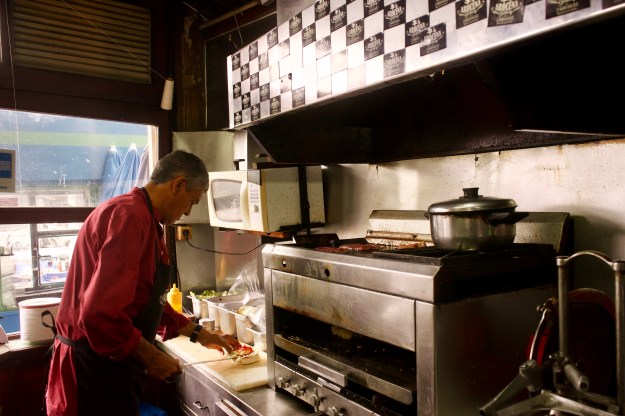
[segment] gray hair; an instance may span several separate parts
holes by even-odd
[[[151,175],[151,180],[156,183],[164,183],[178,176],[184,176],[187,181],[186,190],[199,188],[208,189],[208,174],[207,169],[203,161],[197,156],[191,153],[186,152],[182,150],[176,150],[160,159],[157,163]]]

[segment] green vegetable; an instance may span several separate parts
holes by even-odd
[[[215,297],[217,293],[216,292],[215,290],[210,290],[208,289],[199,294],[196,294],[192,291],[190,291],[190,296],[197,299],[204,299],[208,298]]]

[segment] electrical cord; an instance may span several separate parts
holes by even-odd
[[[250,253],[256,250],[260,247],[264,245],[264,243],[257,246],[253,248],[248,251],[241,253],[225,252],[198,247],[191,244],[188,238],[188,235],[185,235],[187,244],[191,247],[200,250],[217,254],[228,255],[245,255]]]

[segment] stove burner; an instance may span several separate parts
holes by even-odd
[[[490,251],[446,251],[438,249],[434,247],[429,247],[410,249],[376,251],[372,253],[372,257],[391,259],[439,266],[468,264],[477,263],[529,255],[543,254],[553,254],[554,250],[552,245],[548,244],[527,244],[517,243],[506,249]]]

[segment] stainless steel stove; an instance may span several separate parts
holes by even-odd
[[[271,388],[293,395],[310,404],[313,411],[330,415],[461,415],[478,414],[478,408],[515,375],[539,318],[536,308],[555,293],[556,273],[555,254],[563,249],[569,218],[566,213],[537,213],[528,217],[526,225],[518,224],[520,242],[505,250],[485,253],[443,252],[432,247],[424,230],[419,211],[377,211],[372,214],[369,230],[364,241],[393,245],[408,241],[424,241],[428,247],[404,250],[391,247],[364,253],[336,253],[317,251],[312,243],[304,247],[295,244],[269,244],[263,250],[267,327],[268,369]],[[522,235],[543,235],[544,239],[526,239]],[[333,241],[337,246],[347,241]]]

